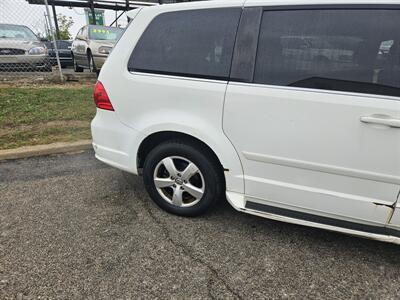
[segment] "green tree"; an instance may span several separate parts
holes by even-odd
[[[72,26],[74,23],[74,22],[71,17],[66,17],[65,15],[61,14],[57,14],[57,19],[59,27],[60,39],[63,40],[68,40],[72,39],[72,36],[70,32],[69,31]]]

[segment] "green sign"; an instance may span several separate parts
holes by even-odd
[[[104,10],[95,10],[96,25],[100,25],[103,26],[105,25],[104,14]],[[90,25],[94,25],[93,18],[93,16],[91,10],[87,9],[85,9],[87,23]]]

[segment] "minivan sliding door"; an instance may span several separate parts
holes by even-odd
[[[380,7],[334,6],[314,7],[268,7],[262,11],[258,8],[245,8],[252,17],[246,21],[243,14],[237,44],[247,40],[250,50],[245,57],[242,49],[237,46],[232,71],[232,80],[228,86],[224,110],[224,130],[237,150],[243,165],[247,204],[247,208],[351,228],[381,233],[382,228],[389,222],[400,187],[400,33],[400,7]]]

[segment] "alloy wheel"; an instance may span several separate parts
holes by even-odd
[[[192,162],[186,158],[175,156],[171,156],[163,159],[158,163],[154,171],[153,179],[156,189],[162,198],[169,203],[179,207],[190,207],[198,203],[203,197],[205,190],[205,183],[204,178],[199,168]]]

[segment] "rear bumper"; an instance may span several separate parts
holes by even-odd
[[[24,64],[22,63],[29,64],[39,64],[43,63],[48,62],[50,57],[45,55],[1,55],[0,58],[0,64]]]
[[[93,147],[95,151],[96,158],[107,164],[130,173],[137,174],[137,167],[136,156],[137,150],[136,141],[139,140],[139,132],[134,130],[120,122],[116,116],[115,112],[98,109],[96,115],[91,124],[91,129],[93,141]]]
[[[108,56],[106,55],[97,55],[93,54],[93,59],[95,63],[96,68],[99,69],[103,66]]]
[[[72,57],[60,57],[60,61],[61,65],[70,66],[74,65],[73,64],[73,62]],[[51,57],[50,60],[52,64],[53,65],[57,65],[57,61],[56,57]]]

